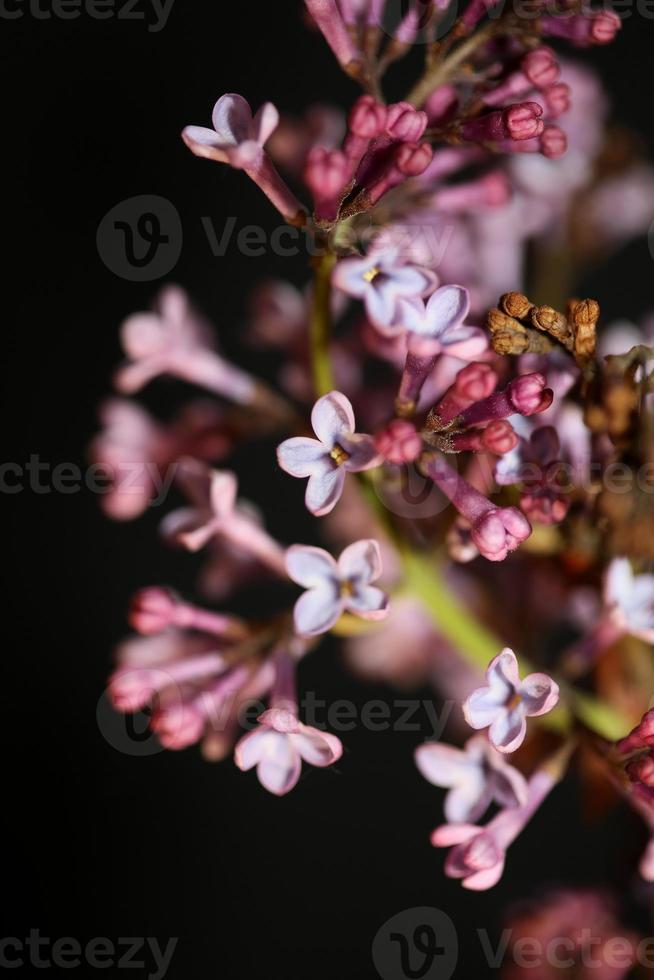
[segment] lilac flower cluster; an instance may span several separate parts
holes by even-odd
[[[628,494],[611,494],[602,477],[615,464],[632,473],[650,463],[654,350],[636,327],[634,343],[616,341],[603,359],[598,303],[556,296],[552,307],[526,294],[526,243],[537,241],[547,264],[584,193],[584,227],[601,228],[607,205],[634,187],[630,169],[604,182],[598,175],[605,105],[594,79],[544,42],[551,37],[581,47],[612,41],[620,20],[603,10],[541,15],[525,21],[485,0],[473,0],[442,37],[448,2],[415,3],[389,36],[385,0],[306,0],[307,11],[345,71],[363,90],[345,118],[336,108],[312,108],[302,120],[281,117],[270,102],[254,114],[242,95],[224,94],[214,106],[211,129],[189,125],[181,135],[193,154],[246,172],[290,225],[302,226],[315,243],[314,279],[304,294],[287,282],[264,282],[253,294],[246,337],[253,346],[275,348],[284,355],[277,387],[251,375],[221,354],[212,329],[177,286],[164,289],[153,311],[128,318],[120,333],[126,360],[114,376],[117,395],[105,404],[91,455],[113,473],[105,511],[119,521],[143,514],[157,491],[155,475],[168,474],[187,504],[163,518],[162,538],[174,547],[207,554],[198,590],[221,611],[157,586],[137,593],[128,617],[135,634],[121,645],[109,689],[117,711],[150,710],[151,727],[165,748],[180,749],[199,743],[207,760],[233,759],[240,770],[254,769],[264,789],[281,796],[296,787],[304,764],[321,768],[339,765],[344,747],[335,735],[305,724],[300,717],[296,667],[330,631],[344,638],[348,660],[360,674],[395,683],[427,680],[459,708],[450,726],[463,748],[441,742],[418,747],[416,765],[429,782],[445,790],[445,824],[433,832],[432,843],[449,850],[445,872],[472,890],[490,889],[502,877],[507,850],[566,773],[570,758],[581,745],[654,830],[654,724],[651,713],[625,738],[647,706],[622,675],[619,653],[627,640],[644,663],[654,636],[654,520],[646,490],[635,480]],[[299,481],[328,548],[277,541],[255,505],[239,498],[238,478],[228,467],[235,448],[247,444],[265,472],[261,438],[275,439],[278,469]],[[204,392],[165,426],[129,397],[165,375]],[[427,39],[424,72],[404,101],[386,104],[384,76],[420,36]],[[232,593],[276,579],[290,597],[272,614],[243,618],[228,611]],[[636,207],[623,225],[575,242],[579,267],[641,229]],[[403,495],[409,480],[417,480],[434,506],[430,512],[408,510]],[[638,201],[654,201],[654,176],[643,162],[636,164]],[[536,658],[548,655],[546,674],[520,661],[500,636]],[[248,706],[264,701],[256,725],[246,723]],[[640,870],[654,881],[652,844]],[[578,637],[569,648],[559,648],[564,626]],[[544,279],[565,282],[564,270],[547,267]],[[478,823],[493,803],[500,809],[484,827]]]

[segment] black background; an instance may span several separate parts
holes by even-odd
[[[484,964],[476,929],[498,930],[505,905],[534,891],[541,882],[611,882],[620,892],[631,880],[627,857],[643,843],[637,823],[620,814],[603,826],[581,826],[575,784],[558,792],[511,851],[507,876],[490,896],[470,896],[442,875],[442,857],[429,846],[428,833],[440,820],[441,798],[415,771],[411,751],[429,732],[376,734],[360,729],[344,737],[347,752],[337,772],[309,773],[291,796],[277,801],[228,762],[217,768],[202,761],[197,751],[135,759],[116,752],[100,733],[95,717],[115,642],[126,632],[124,612],[128,596],[141,585],[164,581],[189,588],[196,568],[191,559],[165,552],[155,537],[159,513],[124,528],[105,521],[92,494],[40,494],[28,489],[3,498],[2,548],[6,578],[3,704],[4,834],[3,891],[8,902],[1,935],[24,937],[31,927],[53,937],[137,936],[180,937],[168,977],[201,980],[206,977],[374,978],[370,950],[374,935],[389,917],[412,906],[437,906],[455,918],[463,948],[457,978],[493,975]],[[174,274],[213,318],[228,349],[237,350],[245,299],[253,281],[272,272],[303,283],[307,273],[302,259],[245,258],[232,249],[220,260],[210,254],[200,216],[276,227],[275,214],[245,178],[192,157],[177,136],[185,123],[208,124],[214,99],[226,91],[243,92],[255,107],[266,99],[295,114],[311,101],[349,102],[357,91],[338,72],[326,47],[302,26],[300,2],[238,4],[177,0],[165,30],[152,34],[144,21],[48,19],[0,20],[4,160],[3,261],[4,459],[24,464],[34,452],[47,464],[84,462],[85,447],[96,426],[96,405],[119,358],[116,327],[127,313],[147,306],[157,284],[131,284],[107,270],[94,241],[100,219],[114,204],[136,194],[160,194],[176,204],[184,225],[184,249]],[[651,21],[633,16],[615,46],[592,53],[612,94],[616,115],[651,140]],[[301,492],[275,472],[269,448],[243,463],[243,493],[266,506],[269,526],[285,540],[307,540],[312,532],[300,506]],[[651,302],[652,263],[645,240],[631,245],[591,287],[609,314],[637,315]],[[328,643],[302,668],[301,685],[327,699],[391,697],[391,691],[354,681]]]

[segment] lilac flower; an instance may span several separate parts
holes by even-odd
[[[160,375],[170,375],[200,386],[239,404],[252,404],[258,392],[256,382],[242,370],[227,362],[212,349],[210,328],[193,310],[184,291],[172,285],[163,289],[158,298],[155,311],[136,314],[126,320],[121,329],[121,340],[129,360],[115,375],[115,384],[121,393],[134,394]]]
[[[279,465],[290,475],[301,478],[309,477],[305,499],[308,510],[316,516],[325,515],[333,509],[342,494],[346,472],[360,472],[377,465],[379,457],[373,438],[369,435],[354,433],[355,421],[351,403],[342,393],[334,391],[319,399],[314,406],[311,418],[313,428],[317,438],[295,437],[285,441],[278,447],[277,454]]]
[[[378,543],[373,540],[361,540],[347,547],[337,561],[325,550],[308,546],[294,545],[286,552],[286,565],[288,574],[293,581],[307,589],[297,602],[294,611],[295,628],[298,634],[304,636],[318,635],[329,631],[336,623],[344,612],[350,612],[365,619],[376,620],[385,618],[388,613],[388,598],[382,590],[372,585],[382,574],[381,554]]]
[[[445,817],[449,823],[474,823],[481,818],[493,801],[502,806],[511,807],[522,805],[527,801],[527,784],[521,773],[507,763],[504,759],[490,744],[485,736],[475,736],[467,742],[463,750],[439,743],[428,743],[417,748],[415,755],[415,761],[422,775],[434,785],[449,789],[445,802]]]
[[[605,601],[614,623],[626,633],[639,638],[648,643],[654,643],[654,574],[634,575],[629,559],[625,558],[617,558],[612,561],[607,573],[605,583]]]
[[[426,473],[446,496],[450,499],[460,514],[471,526],[471,541],[485,558],[491,561],[504,561],[509,553],[517,549],[531,534],[532,530],[528,521],[519,509],[512,507],[497,507],[448,465],[440,454],[425,459],[424,468]]]
[[[235,168],[244,170],[269,198],[271,202],[290,223],[302,223],[305,210],[278,173],[264,149],[266,143],[278,126],[280,114],[271,103],[265,103],[255,116],[246,100],[238,94],[230,93],[221,97],[215,104],[212,115],[213,129],[189,125],[182,131],[182,138],[191,151],[197,156],[228,164]]]
[[[424,268],[403,263],[398,248],[373,248],[365,258],[347,258],[338,263],[333,274],[333,282],[335,286],[351,296],[363,300],[369,318],[382,332],[390,334],[401,333],[402,329],[397,324],[398,304],[401,299],[410,299],[428,295],[438,282],[434,273]]]
[[[279,648],[272,657],[275,673],[275,679],[270,700],[271,707],[259,717],[257,727],[241,738],[235,749],[235,764],[244,772],[257,766],[257,777],[266,790],[280,797],[291,791],[299,780],[303,760],[311,765],[323,768],[335,763],[342,755],[342,744],[337,737],[301,723],[298,718],[295,678],[295,659],[285,648]]]
[[[483,891],[494,887],[503,875],[508,847],[515,841],[557,783],[557,775],[543,767],[530,779],[527,789],[527,800],[520,806],[503,809],[486,827],[482,828],[468,824],[454,823],[447,824],[435,830],[431,839],[434,847],[452,847],[446,861],[445,872],[448,877],[461,880],[464,888],[475,891]]]
[[[191,506],[169,514],[162,524],[162,533],[190,551],[197,551],[204,547],[216,536],[223,537],[279,574],[285,575],[284,549],[237,504],[238,481],[234,473],[227,471],[216,471],[195,460],[184,458],[179,460],[177,478],[191,502]]]
[[[517,659],[512,649],[506,648],[490,663],[487,673],[488,686],[475,691],[464,704],[464,713],[467,723],[476,730],[488,728],[490,741],[502,753],[512,753],[524,742],[527,726],[526,717],[538,717],[549,713],[559,701],[559,687],[549,676],[539,673],[530,675],[523,680],[520,679]]]
[[[342,68],[349,74],[356,75],[363,58],[362,53],[354,42],[336,0],[305,0],[306,6]]]

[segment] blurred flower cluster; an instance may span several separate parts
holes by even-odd
[[[502,876],[509,847],[574,765],[595,800],[622,796],[654,831],[654,660],[654,438],[654,342],[650,323],[602,325],[598,302],[569,295],[583,271],[647,230],[654,210],[654,171],[637,153],[634,140],[608,124],[608,102],[594,73],[569,59],[569,50],[612,42],[621,24],[615,14],[566,2],[553,10],[537,1],[530,17],[494,0],[471,0],[458,17],[446,0],[414,3],[395,21],[382,0],[306,0],[306,13],[352,81],[362,88],[345,115],[333,106],[310,106],[303,118],[282,117],[270,102],[254,113],[242,95],[225,94],[214,105],[211,128],[188,126],[181,135],[194,155],[246,172],[287,222],[312,241],[311,282],[267,281],[253,286],[244,340],[277,360],[277,384],[270,385],[232,363],[218,348],[213,330],[178,286],[164,288],[153,311],[130,317],[121,328],[125,356],[91,453],[113,476],[105,511],[119,521],[143,514],[165,478],[185,500],[160,526],[168,544],[205,555],[196,601],[160,585],[136,594],[128,616],[135,634],[121,645],[109,688],[117,711],[149,710],[152,729],[167,749],[199,744],[207,760],[233,759],[276,795],[294,789],[305,766],[345,766],[340,738],[302,720],[295,669],[329,631],[342,638],[348,663],[361,676],[406,688],[428,682],[454,706],[449,743],[432,741],[416,749],[416,767],[432,784],[448,792],[433,846],[448,849],[444,872],[474,891],[493,887]],[[291,503],[314,516],[319,543],[281,542],[266,529],[266,514],[242,498],[229,461],[248,457],[264,485],[274,476]],[[543,934],[564,927],[577,950],[576,916],[591,915],[610,939],[616,923],[597,897],[556,895],[536,916]],[[167,425],[151,417],[131,397],[166,375],[198,390]],[[404,100],[390,103],[384,93],[403,58],[424,53],[424,66]],[[252,616],[230,612],[233,597],[250,587]],[[649,845],[639,870],[654,882],[654,845]]]

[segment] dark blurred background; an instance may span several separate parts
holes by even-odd
[[[622,893],[630,882],[632,859],[643,842],[638,823],[622,812],[591,826],[582,824],[575,782],[560,790],[513,848],[503,883],[489,895],[468,895],[442,874],[443,857],[429,846],[429,831],[441,820],[441,797],[415,771],[411,751],[430,731],[377,734],[359,728],[344,738],[347,752],[337,772],[310,772],[291,796],[275,800],[229,762],[216,767],[202,761],[197,750],[135,758],[117,752],[100,731],[95,717],[116,642],[126,633],[125,610],[130,593],[142,585],[167,581],[190,590],[198,563],[163,548],[155,536],[160,513],[123,527],[107,521],[92,493],[38,493],[28,489],[2,498],[5,595],[2,706],[5,785],[3,888],[8,903],[0,935],[24,938],[32,928],[51,938],[136,937],[180,938],[167,976],[195,980],[211,977],[375,978],[370,946],[380,926],[397,912],[417,906],[439,907],[455,920],[462,948],[457,978],[492,976],[476,933],[485,928],[497,937],[507,905],[534,892],[539,883],[608,884]],[[170,278],[184,285],[216,323],[225,348],[237,354],[247,292],[258,278],[275,274],[302,284],[308,278],[304,259],[246,258],[232,247],[223,258],[212,257],[200,217],[276,228],[277,218],[259,192],[237,173],[194,159],[178,137],[185,123],[208,124],[213,101],[225,91],[243,92],[255,107],[270,98],[284,111],[298,114],[314,100],[346,104],[356,95],[318,36],[305,31],[298,2],[256,4],[176,0],[165,28],[152,33],[144,20],[37,18],[25,5],[23,17],[2,20],[2,108],[5,172],[1,230],[4,241],[5,460],[26,464],[34,453],[50,467],[65,461],[83,466],[99,398],[110,391],[110,373],[120,357],[116,329],[127,313],[147,307],[158,283],[131,283],[109,271],[95,248],[98,224],[114,204],[136,195],[158,194],[175,204],[185,232],[181,256]],[[654,122],[651,106],[652,22],[633,15],[615,45],[587,56],[600,69],[619,119],[638,130],[651,150]],[[652,305],[652,259],[644,239],[630,246],[583,290],[601,301],[607,316],[635,316]],[[309,540],[312,532],[295,493],[262,450],[260,459],[238,459],[244,495],[266,506],[269,527],[284,540]],[[300,684],[326,700],[392,698],[392,691],[352,679],[336,646],[327,643],[303,665]]]

